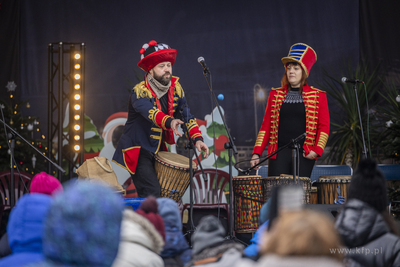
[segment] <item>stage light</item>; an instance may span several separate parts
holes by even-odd
[[[80,140],[80,136],[79,135],[75,135],[74,138],[76,141]]]
[[[80,79],[80,74],[75,74],[74,77],[76,80]]]
[[[75,110],[79,110],[80,109],[80,105],[78,104],[77,103],[74,107]]]
[[[80,125],[75,125],[74,128],[76,131],[80,130]]]
[[[80,69],[80,64],[75,64],[74,67],[76,69]]]
[[[79,151],[80,150],[80,146],[79,145],[75,145],[74,148],[75,151]]]
[[[79,100],[80,99],[80,95],[79,94],[75,94],[74,98],[75,100]]]
[[[80,59],[81,55],[78,53],[76,54],[75,54],[74,58],[76,59]]]
[[[78,114],[74,116],[75,121],[76,120],[79,120],[80,118],[80,114],[79,116]]]
[[[80,88],[80,85],[78,84],[77,84],[73,87],[77,90],[81,89]]]

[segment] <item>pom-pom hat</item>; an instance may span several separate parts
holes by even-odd
[[[157,65],[162,62],[169,62],[173,65],[176,59],[177,51],[166,44],[162,43],[158,43],[153,40],[148,43],[144,44],[140,50],[141,58],[138,64],[139,67],[147,73],[153,68]]]
[[[289,52],[288,56],[281,59],[286,68],[287,63],[294,62],[295,62],[301,65],[301,66],[305,71],[307,78],[313,65],[316,61],[317,59],[317,55],[315,51],[309,46],[303,43],[297,43],[293,45],[292,45],[289,51]]]
[[[62,185],[58,179],[44,172],[35,175],[32,180],[30,187],[30,193],[38,193],[50,195],[53,195],[58,192],[63,192],[63,188]]]

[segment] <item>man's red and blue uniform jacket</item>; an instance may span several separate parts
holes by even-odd
[[[174,135],[170,126],[171,122],[174,118],[179,118],[185,122],[189,133],[194,142],[203,139],[195,118],[190,113],[183,90],[179,82],[179,78],[173,76],[171,80],[171,85],[168,91],[168,114],[161,112],[161,105],[159,100],[149,85],[146,78],[132,89],[130,96],[128,118],[125,127],[124,132],[121,137],[113,157],[113,162],[126,169],[133,175],[135,172],[139,156],[140,149],[143,148],[155,154],[161,150],[167,151],[164,141],[169,144],[175,144]],[[181,118],[181,111],[184,118]]]

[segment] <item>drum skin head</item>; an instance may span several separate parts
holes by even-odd
[[[160,162],[168,163],[175,166],[183,168],[189,169],[189,158],[186,157],[182,155],[170,152],[164,151],[160,151],[155,155],[155,159]],[[197,169],[197,165],[194,161],[193,164],[192,162],[193,170],[195,170]]]

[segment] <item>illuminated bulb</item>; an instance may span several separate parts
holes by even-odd
[[[75,151],[79,151],[80,150],[80,146],[79,145],[75,145],[74,148]]]
[[[77,103],[74,107],[75,110],[79,110],[80,109],[80,105],[78,104]]]
[[[79,120],[80,119],[80,115],[75,115],[74,118],[75,120]]]
[[[74,138],[76,141],[80,140],[80,136],[79,135],[75,135]]]
[[[80,69],[80,64],[75,64],[74,67],[76,69]]]
[[[77,90],[80,89],[80,85],[78,84],[77,84],[73,87]]]
[[[80,126],[79,125],[75,125],[74,128],[77,132],[80,128]]]
[[[75,59],[80,59],[81,55],[80,57],[80,54],[76,53],[78,54],[75,54],[74,58],[75,56]]]
[[[77,93],[74,97],[75,100],[79,100],[80,99],[80,95],[78,94]]]
[[[80,74],[75,74],[74,77],[76,80],[80,79]]]

